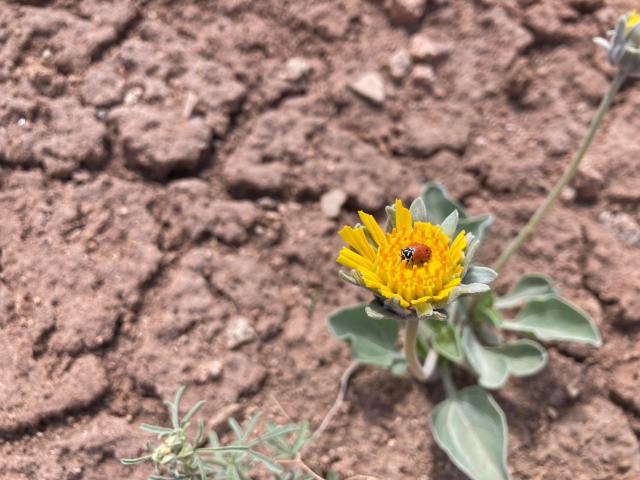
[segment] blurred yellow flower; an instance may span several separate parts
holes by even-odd
[[[625,26],[625,35],[628,35],[634,27],[640,23],[640,14],[638,14],[636,10],[632,10],[628,15]]]

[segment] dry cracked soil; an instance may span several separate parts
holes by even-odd
[[[166,423],[162,402],[181,384],[189,385],[185,401],[208,400],[202,415],[217,429],[226,414],[242,419],[258,408],[277,419],[279,402],[291,417],[318,425],[335,398],[339,378],[350,362],[349,349],[330,336],[324,319],[332,309],[367,297],[337,280],[338,229],[360,208],[382,215],[384,205],[398,195],[408,201],[426,181],[440,181],[474,213],[492,212],[498,217],[480,260],[494,259],[538,205],[577,146],[613,72],[590,38],[604,33],[633,2],[613,0],[311,0],[125,1],[30,0],[1,2],[0,13],[0,477],[7,480],[144,479],[149,470],[120,466],[119,458],[140,454],[147,436],[135,427],[142,422]],[[553,276],[561,292],[593,315],[605,339],[601,349],[551,344],[551,364],[536,377],[512,381],[496,396],[510,422],[510,466],[514,479],[593,480],[640,478],[640,84],[627,81],[577,177],[535,235],[496,282],[500,291],[530,269]],[[307,454],[307,462],[321,473],[370,474],[382,479],[464,479],[436,447],[427,429],[427,415],[444,394],[440,387],[425,388],[409,379],[366,368],[355,374],[345,403],[327,431]]]

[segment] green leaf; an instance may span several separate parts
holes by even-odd
[[[505,329],[529,333],[534,335],[541,340],[551,340],[570,341],[600,346],[601,340],[598,330],[586,313],[562,299],[554,297],[549,297],[529,302],[514,321],[503,322],[501,327]]]
[[[425,189],[421,196],[427,209],[429,221],[434,224],[441,224],[454,210],[458,211],[460,219],[467,219],[467,213],[463,206],[454,199],[450,197],[446,189],[439,184],[430,182],[425,185]]]
[[[510,342],[498,347],[486,347],[479,342],[471,329],[467,328],[463,333],[463,346],[466,357],[470,365],[478,375],[480,385],[489,389],[496,389],[502,387],[506,382],[510,374],[518,377],[532,375],[538,372],[546,365],[547,357],[545,349],[536,342],[526,339]]]
[[[499,327],[502,322],[502,317],[498,311],[494,307],[495,298],[492,292],[487,292],[477,297],[478,299],[474,306],[472,314],[473,317],[477,322],[491,325]]]
[[[203,407],[206,402],[207,401],[201,400],[195,404],[188,412],[183,418],[181,422],[181,428],[185,428],[192,417]]]
[[[254,450],[249,450],[249,454],[264,465],[267,469],[273,473],[278,474],[283,473],[284,469],[277,463],[268,456]]]
[[[390,368],[404,362],[402,354],[396,350],[395,344],[398,338],[399,327],[396,320],[384,319],[373,320],[366,315],[364,303],[354,306],[343,308],[333,313],[329,318],[329,328],[338,339],[348,342],[351,346],[354,359],[361,363],[374,365],[386,368]]]
[[[461,219],[458,224],[458,228],[456,233],[463,230],[468,233],[472,233],[475,237],[481,241],[484,239],[489,227],[493,224],[494,218],[488,214],[481,215],[470,218]]]
[[[433,347],[439,354],[456,363],[462,362],[463,357],[462,344],[459,333],[458,331],[446,322],[437,322],[441,325],[434,324],[432,321],[432,324],[435,328],[435,334],[433,338]]]
[[[160,436],[164,436],[173,433],[174,430],[169,428],[142,423],[139,427],[141,430],[157,434]]]
[[[557,292],[553,286],[551,280],[546,276],[539,274],[529,274],[522,277],[515,286],[505,296],[497,298],[494,303],[495,308],[500,309],[508,309],[518,307],[532,300],[541,298],[552,295],[557,295]]]
[[[463,280],[465,284],[466,283],[479,283],[490,284],[495,280],[497,276],[497,272],[487,267],[475,265],[471,265],[468,270]]]
[[[436,224],[440,224],[456,209],[459,215],[459,221],[455,234],[456,236],[460,231],[471,232],[477,239],[482,240],[487,230],[494,220],[490,215],[482,215],[469,218],[465,209],[461,204],[450,196],[445,188],[436,183],[427,183],[421,197],[426,206],[429,222]]]
[[[133,465],[143,463],[148,461],[151,460],[152,456],[150,455],[146,455],[146,456],[128,459],[121,459],[121,463],[124,465]]]
[[[478,376],[478,381],[481,386],[490,389],[496,389],[502,387],[508,379],[509,375],[509,365],[507,359],[501,355],[487,349],[478,341],[470,328],[465,328],[463,334],[463,344],[464,352],[469,363]]]
[[[507,359],[510,373],[517,377],[521,377],[533,375],[539,372],[546,365],[548,357],[546,351],[543,346],[532,340],[526,339],[520,339],[506,344],[494,350]]]
[[[478,386],[471,386],[457,392],[455,396],[451,397],[437,405],[430,417],[431,427],[435,441],[445,452],[456,466],[473,480],[507,480],[511,478],[506,467],[507,447],[507,425],[504,413],[489,393]]]

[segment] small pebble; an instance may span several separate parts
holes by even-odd
[[[393,54],[390,59],[389,62],[390,75],[397,80],[401,80],[405,78],[409,73],[411,69],[412,63],[411,58],[409,52],[405,49],[400,49]]]
[[[257,337],[255,331],[249,322],[245,317],[237,317],[231,321],[226,331],[226,340],[227,338],[226,346],[230,349],[235,349],[242,345],[243,345],[252,341]]]
[[[384,102],[386,97],[384,81],[381,75],[377,72],[368,72],[363,74],[350,84],[350,87],[355,93],[377,105],[382,105]]]
[[[332,219],[339,217],[342,207],[347,199],[347,195],[344,191],[337,189],[333,189],[324,194],[320,199],[321,209],[325,217]]]
[[[295,82],[306,79],[312,72],[312,68],[308,61],[302,58],[298,57],[293,57],[287,61],[286,66],[286,79]]]
[[[410,44],[410,51],[411,55],[415,60],[425,62],[431,62],[440,60],[446,57],[450,52],[450,47],[446,44],[432,39],[423,34],[419,34],[412,37]]]

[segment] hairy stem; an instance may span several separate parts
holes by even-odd
[[[524,227],[512,241],[493,266],[493,269],[498,272],[502,269],[507,262],[520,248],[534,231],[541,220],[554,203],[556,202],[565,186],[569,183],[576,173],[581,162],[589,148],[606,112],[607,112],[615,95],[621,86],[626,76],[626,72],[620,71],[613,80],[606,95],[604,96],[596,113],[590,125],[589,129],[573,159],[566,169],[561,177],[540,206]]]
[[[416,344],[419,321],[417,317],[408,318],[405,330],[404,347],[404,354],[410,371],[418,380],[423,381],[427,380],[419,361],[416,350]]]

